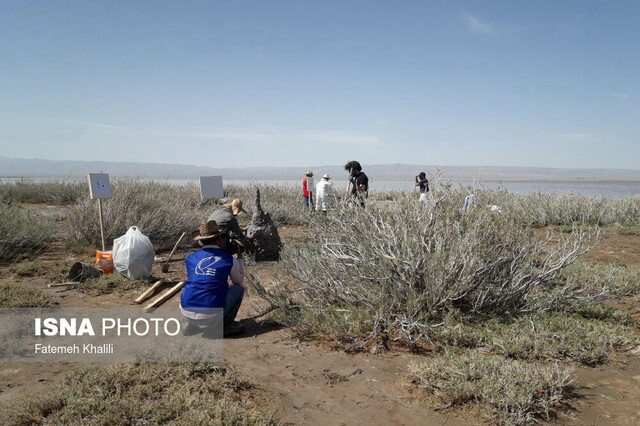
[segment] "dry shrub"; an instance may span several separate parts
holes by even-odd
[[[54,238],[54,234],[52,221],[38,216],[17,206],[0,203],[0,262],[18,260],[35,256],[39,252],[47,246]]]
[[[103,201],[105,236],[108,247],[112,240],[125,234],[129,227],[136,226],[149,237],[154,246],[164,248],[173,246],[183,231],[189,233],[196,228],[198,224],[208,213],[200,208],[201,202],[199,191],[195,185],[177,186],[152,182],[134,181],[118,181],[113,186],[113,198]],[[68,213],[69,235],[71,239],[81,243],[100,245],[100,233],[97,200],[81,199]]]
[[[0,200],[18,203],[41,203],[64,204],[71,204],[88,194],[87,185],[85,181],[67,180],[44,182],[38,183],[28,179],[23,179],[12,183],[0,183]]]
[[[443,403],[453,407],[471,403],[479,405],[489,419],[499,424],[522,425],[538,421],[551,419],[569,394],[571,387],[570,370],[554,365],[541,365],[503,358],[496,356],[485,356],[472,351],[462,355],[446,353],[435,357],[428,362],[410,364],[409,369],[413,383],[438,397]]]
[[[54,424],[127,424],[131,425],[152,424],[202,424],[265,425],[276,424],[270,417],[255,410],[246,393],[253,387],[230,368],[208,363],[158,363],[154,364],[118,364],[108,367],[89,366],[76,369],[65,378],[63,382],[46,393],[23,397],[4,405],[1,421],[8,425]]]
[[[284,252],[286,276],[281,276],[277,292],[267,293],[259,289],[260,283],[252,280],[253,285],[275,306],[281,307],[282,320],[304,335],[327,335],[357,347],[375,338],[385,336],[410,344],[429,339],[433,329],[440,324],[449,312],[459,312],[470,318],[515,316],[522,313],[547,309],[560,297],[567,297],[571,290],[560,286],[562,293],[555,292],[556,281],[562,270],[586,250],[594,235],[585,229],[563,237],[557,242],[535,240],[531,231],[507,216],[493,214],[487,209],[473,209],[465,213],[458,212],[458,199],[447,196],[433,202],[426,208],[420,208],[412,200],[404,199],[375,207],[336,210],[326,217],[318,217],[310,231],[315,237],[315,244]]]
[[[493,204],[499,206],[502,214],[510,217],[519,223],[535,227],[558,226],[570,231],[574,225],[623,225],[623,232],[628,229],[631,234],[638,231],[634,228],[640,225],[640,196],[631,196],[615,199],[609,199],[602,196],[587,196],[576,194],[557,194],[541,192],[536,192],[528,194],[511,193],[504,189],[489,188],[481,185],[467,186],[455,186],[446,182],[435,182],[431,195],[437,198],[444,193],[453,200],[453,204],[461,209],[465,197],[470,194],[474,194],[474,199],[471,205],[471,209],[486,209]],[[372,192],[371,199],[388,201],[408,197],[417,200],[418,194],[414,192],[392,190]]]
[[[475,195],[474,203],[481,208],[487,205],[500,205],[503,214],[511,216],[520,223],[536,227],[553,226],[572,226],[576,224],[600,226],[618,224],[640,224],[640,196],[625,197],[617,199],[610,199],[600,196],[585,196],[577,194],[557,194],[538,192],[527,194],[512,194],[502,189],[490,189],[482,187],[476,188],[462,188],[454,192],[460,193],[460,206],[462,203],[463,195],[472,191]]]
[[[113,183],[113,198],[103,201],[105,232],[105,239],[109,242],[125,233],[130,226],[138,226],[144,234],[148,236],[156,248],[171,248],[183,231],[189,234],[218,207],[215,200],[201,201],[199,188],[195,185],[178,186],[162,183],[132,180]],[[270,213],[276,223],[281,224],[302,223],[309,214],[304,208],[301,201],[295,197],[293,188],[274,185],[258,185],[261,189],[263,209]],[[100,234],[97,201],[81,198],[68,214],[70,245],[82,247],[87,244],[96,245],[100,244]],[[241,198],[248,212],[252,212],[255,196],[255,188],[230,185],[225,188],[225,198]],[[238,216],[239,222],[248,223],[251,218],[251,214]],[[191,240],[187,238],[182,242],[187,244]]]
[[[268,184],[253,184],[249,186],[244,186],[230,185],[225,188],[225,195],[229,198],[238,198],[242,200],[246,209],[251,212],[254,208],[256,188],[260,188],[261,198],[261,205],[264,211],[269,212],[273,220],[276,225],[296,225],[308,223],[311,213],[305,206],[301,191],[296,187],[284,185]],[[244,219],[249,221],[250,217]]]

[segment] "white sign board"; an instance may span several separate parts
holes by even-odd
[[[108,199],[112,197],[108,174],[88,173],[88,180],[90,192],[90,199]]]
[[[201,195],[202,199],[218,198],[222,198],[224,196],[222,176],[201,176],[200,179]]]

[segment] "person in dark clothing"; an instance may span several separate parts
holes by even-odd
[[[426,177],[426,173],[424,172],[420,172],[418,176],[416,176],[416,181],[415,186],[418,186],[421,194],[429,192],[429,182],[427,178]]]
[[[427,206],[429,202],[428,194],[429,190],[429,182],[426,176],[426,172],[420,172],[418,176],[414,179],[416,180],[415,186],[419,186],[420,194],[419,201],[422,206]]]
[[[350,202],[359,203],[361,207],[365,208],[365,201],[368,196],[368,190],[369,188],[367,175],[362,171],[362,167],[358,161],[349,161],[345,166],[345,170],[349,172],[349,180],[351,184],[351,197]]]

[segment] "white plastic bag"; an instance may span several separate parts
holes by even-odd
[[[155,256],[155,252],[152,244],[149,238],[142,233],[136,226],[131,226],[126,233],[126,234],[114,240],[113,248],[114,266],[117,271],[131,279],[138,279],[150,277]]]

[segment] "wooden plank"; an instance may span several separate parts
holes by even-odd
[[[153,292],[164,282],[163,280],[159,280],[156,282],[133,301],[138,304],[139,304],[143,302],[146,299],[153,294]]]
[[[80,284],[77,282],[67,282],[63,283],[59,283],[49,284],[48,286],[49,288],[54,287],[59,287],[71,285]]]
[[[143,309],[148,310],[155,308],[159,306],[169,299],[179,291],[184,286],[185,282],[180,282],[160,295]]]

